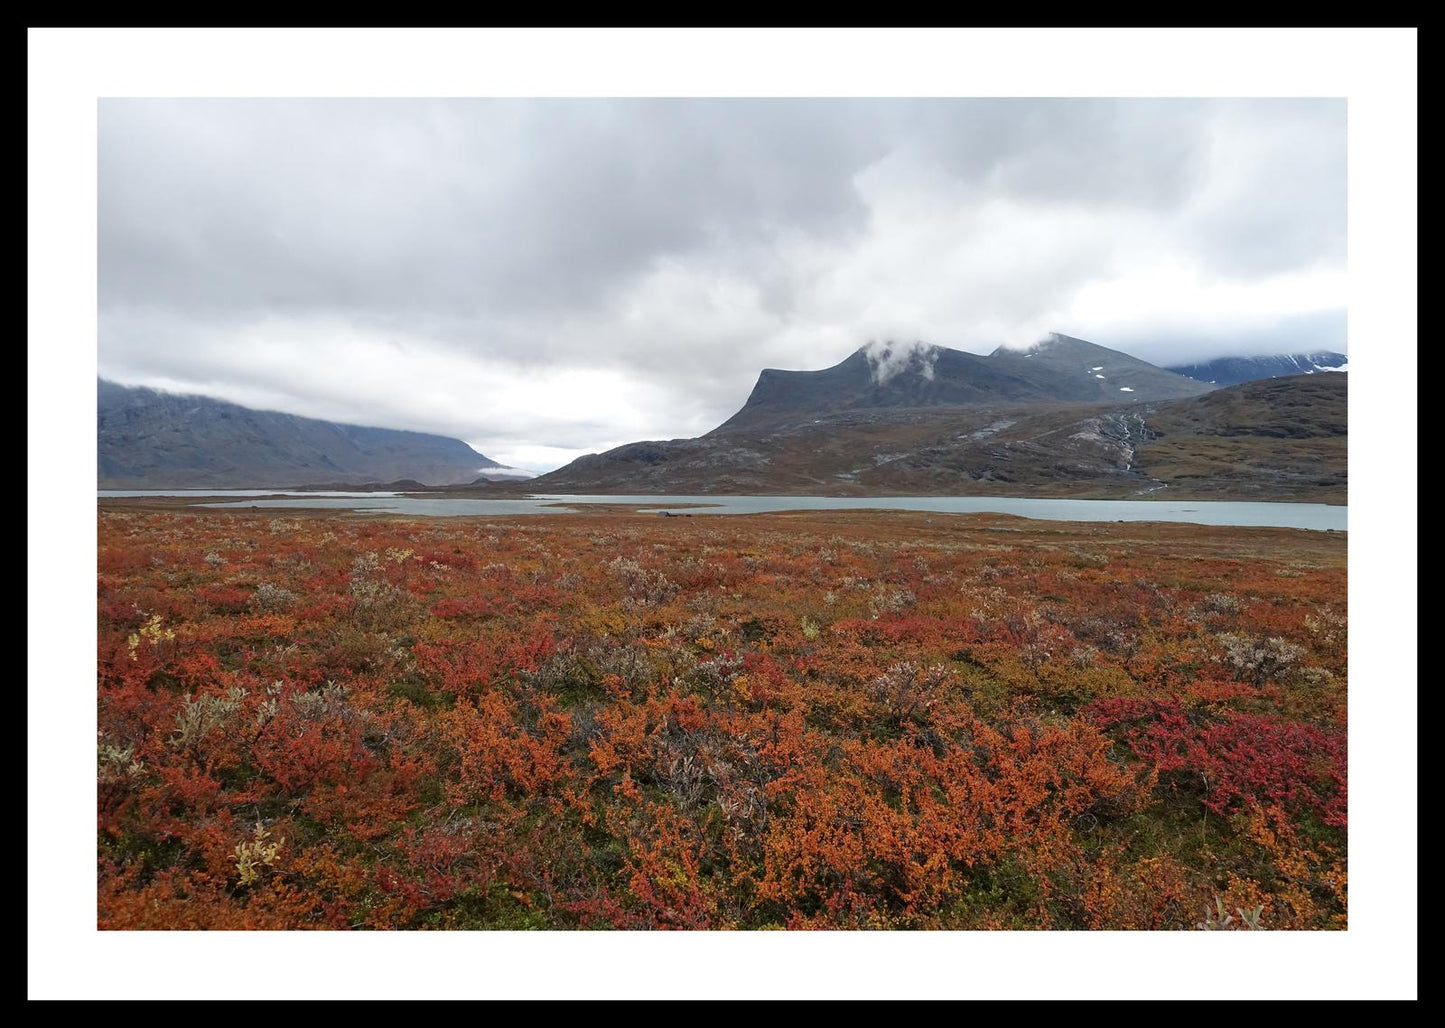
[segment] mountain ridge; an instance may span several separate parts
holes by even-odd
[[[921,343],[882,343],[861,347],[833,367],[810,371],[763,369],[742,408],[705,436],[755,429],[819,413],[832,414],[845,410],[895,407],[969,406],[987,404],[1130,401],[1137,402],[1202,394],[1211,386],[1164,370],[1126,354],[1057,332],[1027,352],[1000,347],[986,355]]]
[[[1348,370],[1348,356],[1334,351],[1305,352],[1217,358],[1213,360],[1182,365],[1171,365],[1167,369],[1183,376],[1214,385],[1223,386],[1278,377],[1290,377],[1303,374],[1308,375],[1323,372],[1344,372]]]
[[[1345,375],[1317,376],[1340,381],[1304,387],[1305,377],[1272,391],[1255,387],[1210,403],[1226,392],[1087,341],[1056,334],[1041,346],[1024,351],[1001,348],[986,356],[931,346],[861,348],[832,367],[810,372],[764,369],[743,407],[713,430],[695,438],[641,441],[581,457],[524,485],[534,492],[662,494],[754,493],[850,495],[1004,494],[1121,498],[1157,494],[1265,499],[1336,498],[1344,496]],[[1245,424],[1219,422],[1249,409],[1264,428],[1253,434]]]
[[[99,488],[310,487],[341,481],[382,482],[410,479],[436,486],[473,481],[490,469],[509,470],[459,440],[432,434],[335,422],[252,408],[209,397],[129,386],[97,378],[97,447]]]

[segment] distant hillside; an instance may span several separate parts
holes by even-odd
[[[1215,391],[1201,397],[1159,406],[1146,417],[1151,438],[1137,449],[1137,461],[1142,472],[1169,485],[1170,494],[1220,499],[1303,499],[1344,504],[1347,496],[1347,374],[1316,374],[1254,381]]]
[[[1298,377],[1215,390],[1096,345],[1057,336],[1058,349],[996,353],[986,358],[945,350],[911,351],[881,381],[865,350],[822,372],[764,372],[742,411],[700,438],[634,443],[582,458],[526,484],[526,491],[565,493],[913,495],[1019,495],[1123,498],[1156,494],[1345,502],[1345,375]],[[1104,400],[1099,385],[1077,384],[1081,356],[1091,382],[1125,382]]]
[[[1201,382],[1223,386],[1278,377],[1287,377],[1320,372],[1346,372],[1349,360],[1345,354],[1329,351],[1310,353],[1269,355],[1249,357],[1227,357],[1196,364],[1171,366],[1168,370]]]
[[[502,466],[457,440],[430,434],[350,425],[249,408],[214,399],[123,386],[102,380],[98,381],[98,483],[100,488],[292,487],[342,482],[370,483],[410,479],[432,485],[468,482]]]

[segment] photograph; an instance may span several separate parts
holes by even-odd
[[[1356,321],[1355,104],[1345,93],[917,92],[654,91],[288,92],[117,91],[92,98],[92,291],[73,297],[96,334],[55,344],[81,448],[95,427],[95,519],[70,607],[95,609],[94,683],[51,675],[70,703],[64,731],[94,753],[93,808],[52,811],[76,825],[64,859],[92,863],[75,896],[92,943],[264,952],[267,941],[379,932],[413,956],[425,934],[593,947],[675,931],[688,954],[707,936],[755,961],[784,951],[758,932],[973,945],[1139,945],[1240,961],[1282,940],[1204,942],[1203,932],[1290,935],[1302,962],[1352,935],[1350,777],[1360,769],[1358,692],[1391,690],[1411,737],[1415,684],[1357,659],[1351,688],[1352,618],[1384,601],[1351,560],[1350,431],[1386,412],[1350,407],[1350,363],[1414,403],[1414,337],[1385,350]],[[38,448],[33,416],[30,457],[88,490],[88,453]],[[1366,845],[1385,841],[1379,816],[1362,810]],[[48,645],[88,651],[84,629]],[[1394,428],[1414,446],[1414,408]],[[61,616],[31,597],[31,622]]]
[[[280,100],[106,100],[99,105],[99,925],[104,928],[732,928],[1333,929],[1347,926],[1346,564],[1345,104],[1328,100]]]

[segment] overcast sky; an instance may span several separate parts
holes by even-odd
[[[497,461],[541,472],[626,441],[698,435],[741,406],[761,368],[826,368],[871,340],[923,341],[983,353],[1059,330],[1163,364],[1230,354],[1346,348],[1346,112],[1343,100],[985,100],[102,100],[99,121],[99,374],[116,381],[189,391],[296,414],[457,436]]]

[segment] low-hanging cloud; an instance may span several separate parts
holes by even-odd
[[[928,380],[933,380],[936,360],[939,348],[919,341],[908,343],[898,343],[874,340],[865,345],[863,349],[870,366],[874,383],[882,385],[904,371],[910,371]]]
[[[999,344],[1026,345],[1057,329],[1164,363],[1242,352],[1345,349],[1345,114],[1343,101],[1319,100],[105,100],[100,105],[99,223],[100,373],[124,382],[164,385],[304,414],[457,435],[495,459],[540,470],[623,441],[699,434],[739,407],[761,368],[830,366],[871,340],[923,340],[924,351],[897,347],[875,366],[880,374],[938,344],[986,353]]]

